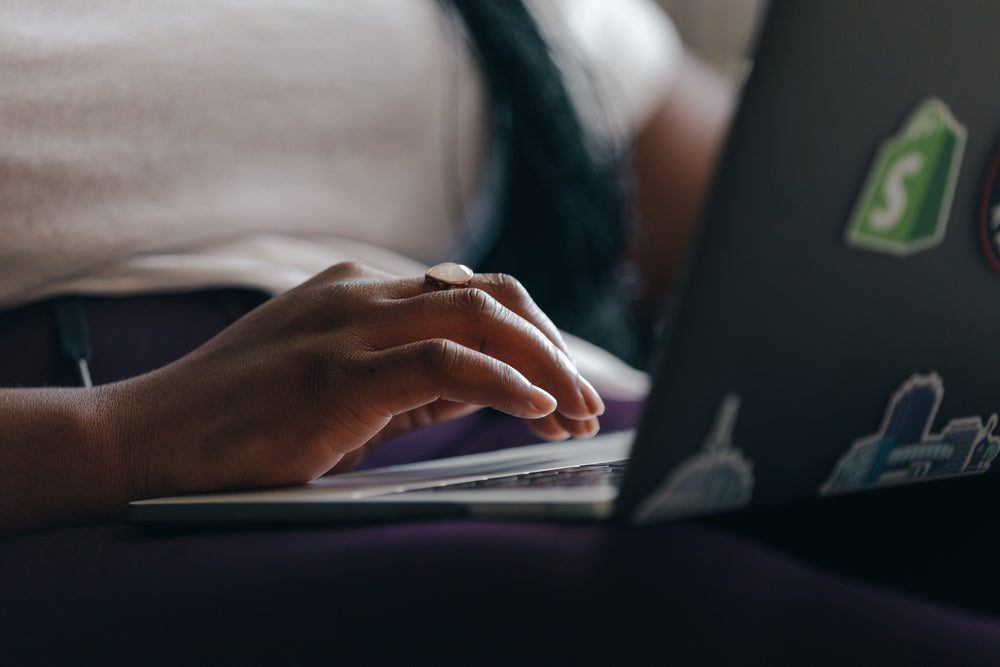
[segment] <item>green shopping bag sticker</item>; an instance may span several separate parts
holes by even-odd
[[[883,142],[877,153],[847,227],[845,240],[851,246],[903,256],[938,245],[944,237],[966,140],[966,129],[952,114],[946,104],[936,97],[925,100],[910,114],[899,133]]]

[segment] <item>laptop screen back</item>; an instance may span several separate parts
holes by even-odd
[[[1000,396],[995,390],[1000,373],[1000,273],[994,267],[989,200],[991,159],[1000,135],[1000,38],[1000,3],[917,0],[775,0],[761,35],[755,60],[703,218],[699,236],[670,325],[620,501],[620,513],[668,516],[750,503],[760,505],[932,479],[987,474],[1000,442],[992,433]]]

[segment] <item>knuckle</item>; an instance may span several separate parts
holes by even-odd
[[[435,377],[451,375],[456,369],[459,363],[460,353],[458,344],[448,339],[436,338],[422,341],[418,347],[418,359],[423,372]]]
[[[479,288],[467,288],[458,290],[450,290],[447,294],[451,295],[452,306],[458,310],[463,317],[472,318],[477,320],[490,318],[496,313],[498,305],[495,299],[485,291]]]
[[[531,303],[532,300],[527,290],[519,280],[508,274],[495,274],[493,279],[497,290],[507,299],[514,303],[520,304]]]
[[[346,261],[335,264],[326,271],[327,276],[334,279],[353,278],[361,276],[366,274],[368,270],[364,264],[354,261]]]

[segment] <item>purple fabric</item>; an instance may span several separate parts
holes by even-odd
[[[264,300],[266,296],[259,292],[236,288],[183,293],[113,297],[88,297],[83,299],[92,351],[90,368],[94,383],[101,384],[140,374],[167,364],[196,348]],[[61,355],[51,299],[0,312],[0,387],[79,385],[80,381],[73,364]]]
[[[6,665],[53,664],[267,664],[637,664],[996,664],[1000,657],[1000,623],[825,574],[761,547],[703,528],[675,524],[639,530],[611,525],[567,525],[451,520],[392,525],[150,536],[120,525],[59,530],[7,540],[0,547],[2,606],[0,613],[0,662]]]
[[[208,532],[147,533],[121,524],[54,530],[0,540],[0,665],[68,664],[145,665],[210,664],[269,665],[300,664],[580,664],[656,662],[676,664],[997,664],[1000,660],[1000,621],[927,602],[819,570],[778,552],[706,526],[675,524],[640,529],[605,523],[566,524],[510,521],[439,520],[370,525]],[[480,414],[399,438],[372,455],[382,463],[496,447],[533,439],[514,421],[489,413]],[[629,425],[635,418],[636,404],[610,402],[605,428]]]

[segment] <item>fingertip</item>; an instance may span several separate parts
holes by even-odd
[[[540,412],[539,416],[545,416],[554,412],[557,406],[557,401],[552,395],[539,387],[532,385],[530,393],[531,401],[533,407]]]
[[[600,425],[597,418],[573,419],[564,417],[559,420],[562,427],[575,438],[584,439],[592,437],[598,433],[600,429]]]
[[[596,436],[600,430],[600,421],[596,418],[587,421],[588,430],[587,435],[582,436],[588,438]]]
[[[533,433],[540,438],[547,441],[553,442],[566,440],[572,437],[572,434],[565,429],[561,424],[559,419],[553,415],[550,415],[542,418],[527,421],[528,426]]]
[[[536,433],[537,436],[548,442],[560,442],[568,440],[573,436],[565,431],[560,433]]]
[[[590,382],[581,375],[578,377],[581,388],[581,393],[588,408],[594,416],[599,416],[604,414],[606,408],[604,403],[599,394]]]

